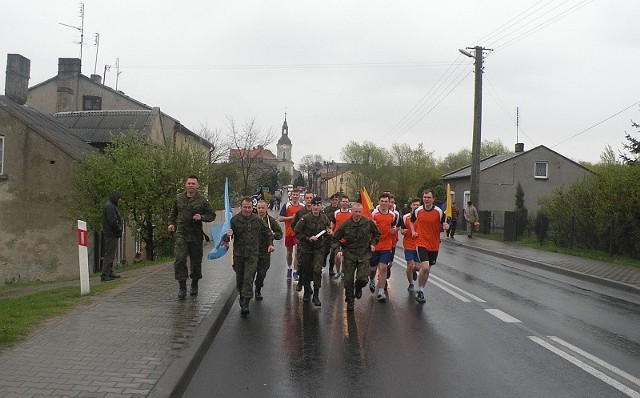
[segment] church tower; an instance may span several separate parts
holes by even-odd
[[[288,126],[285,113],[284,123],[283,123],[281,136],[277,143],[278,172],[284,171],[288,171],[293,176],[293,163],[291,157],[292,144],[290,139],[288,135]]]

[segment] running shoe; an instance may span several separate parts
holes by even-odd
[[[383,292],[379,293],[378,293],[377,297],[378,301],[383,302],[385,302],[387,299],[387,297],[385,293]]]
[[[373,293],[375,292],[375,285],[374,281],[370,281],[369,284],[369,288],[372,294]]]
[[[291,281],[292,277],[292,269],[287,269],[287,280],[290,281]]]
[[[413,280],[416,281],[418,277],[418,272],[414,270],[412,274]]]
[[[426,302],[426,298],[424,297],[424,293],[420,291],[418,291],[416,295],[416,301],[419,303],[424,303]]]
[[[414,284],[409,284],[407,290],[409,292],[414,292],[415,288],[414,289]]]
[[[299,276],[298,272],[294,271],[293,274],[293,278],[296,282],[297,281],[299,280]]]

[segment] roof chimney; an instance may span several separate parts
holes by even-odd
[[[102,79],[101,75],[93,74],[91,74],[90,77],[92,81],[98,84],[100,84],[102,83]]]
[[[57,81],[58,85],[57,92],[57,112],[75,111],[79,110],[78,108],[76,94],[78,90],[79,78],[81,71],[81,60],[76,58],[59,58],[58,72]]]
[[[27,96],[28,84],[30,76],[30,60],[18,54],[7,54],[7,59],[5,89],[5,95],[12,100],[21,105],[25,104],[27,100]]]
[[[524,143],[516,143],[515,146],[515,152],[518,153],[524,152]]]

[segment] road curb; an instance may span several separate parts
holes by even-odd
[[[196,328],[191,338],[192,343],[184,348],[176,359],[174,359],[150,392],[148,397],[159,398],[166,398],[181,397],[210,347],[235,301],[237,295],[235,275],[230,280],[218,299],[213,305],[209,313]]]
[[[541,269],[549,270],[561,274],[582,279],[590,282],[599,283],[631,293],[640,294],[640,290],[635,286],[618,281],[581,272],[565,268],[539,262],[524,258],[502,253],[472,245],[466,245],[460,242],[448,242],[457,246],[461,246],[487,254],[496,257],[517,262],[523,264],[532,266]]]

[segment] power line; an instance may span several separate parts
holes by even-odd
[[[640,104],[640,100],[636,102],[623,109],[595,124],[575,134],[564,140],[559,142],[552,146],[550,147],[552,148],[556,147],[582,134],[600,125],[616,116],[629,109],[636,105]]]
[[[167,65],[163,66],[153,65],[127,65],[127,69],[150,70],[232,70],[255,69],[325,69],[348,68],[394,68],[427,67],[435,67],[448,66],[451,64],[444,62],[371,62],[369,63],[334,63],[300,64],[249,64],[227,65]]]

